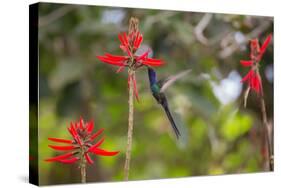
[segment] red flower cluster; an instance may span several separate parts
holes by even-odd
[[[71,121],[70,127],[68,127],[68,130],[71,135],[73,139],[71,140],[56,138],[48,138],[48,140],[59,143],[69,144],[67,145],[49,145],[49,147],[55,150],[62,151],[68,151],[67,153],[44,160],[50,162],[59,162],[69,164],[74,163],[80,160],[86,160],[89,164],[93,164],[93,160],[91,158],[89,154],[92,154],[106,156],[113,156],[119,153],[119,151],[110,152],[100,148],[101,144],[105,141],[104,137],[99,140],[98,142],[94,143],[93,142],[103,131],[103,129],[98,130],[96,133],[92,134],[94,127],[94,122],[92,121],[85,123],[81,117],[79,122],[73,123]]]
[[[251,89],[252,89],[258,94],[263,94],[262,91],[262,83],[261,78],[259,72],[259,63],[267,47],[271,40],[272,36],[273,35],[269,35],[264,42],[260,48],[260,45],[258,39],[256,39],[250,40],[251,53],[250,54],[250,60],[241,60],[240,63],[245,67],[251,67],[250,71],[246,74],[246,76],[240,81],[243,82],[247,82],[250,88]]]
[[[126,55],[122,56],[114,55],[107,53],[103,56],[97,56],[97,58],[101,61],[105,63],[114,65],[119,67],[119,68],[116,73],[123,71],[125,67],[129,67],[130,69],[135,70],[143,66],[152,66],[156,67],[164,64],[163,60],[151,58],[148,57],[149,51],[149,50],[145,52],[141,55],[136,55],[136,52],[140,46],[143,40],[143,38],[142,34],[138,31],[137,32],[133,32],[127,35],[125,32],[118,35],[118,37],[120,41],[120,47]],[[136,80],[135,76],[130,76],[129,74],[128,78],[128,82],[129,86],[132,79],[134,90],[135,96],[138,101],[138,94],[136,86]]]

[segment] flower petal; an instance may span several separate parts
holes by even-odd
[[[98,148],[94,148],[91,152],[97,155],[108,156],[113,156],[119,153],[119,151],[114,151],[112,152],[108,151]]]
[[[251,79],[250,86],[257,94],[261,94],[261,86],[262,88],[261,80],[258,74],[254,73],[254,74]]]
[[[258,93],[259,93],[258,85],[257,80],[255,76],[254,75],[251,79],[250,86],[252,89]]]
[[[139,39],[140,32],[137,32],[134,39],[133,43],[133,47],[136,48],[136,45]]]
[[[129,49],[129,44],[128,40],[129,40],[127,35],[125,31],[124,33],[120,33],[118,36],[119,39],[121,43],[120,48],[126,53],[130,56],[132,56],[132,54],[130,50]]]
[[[242,82],[250,81],[254,73],[255,72],[251,69],[246,75],[246,76],[243,77],[241,81]]]
[[[164,64],[164,62],[162,60],[158,59],[147,58],[141,63],[143,64],[151,66],[160,66]]]
[[[80,159],[78,157],[74,157],[70,159],[63,159],[59,160],[59,162],[67,164],[71,164],[76,162],[76,161]]]
[[[272,38],[272,37],[271,33],[266,39],[262,45],[260,51],[260,55],[261,57],[264,53],[266,49]]]
[[[123,38],[126,45],[128,45],[128,37],[126,33],[127,32],[123,32]]]
[[[114,55],[107,53],[106,52],[105,56],[110,59],[116,61],[123,61],[129,58],[128,56],[122,56]]]
[[[78,129],[79,126],[77,122],[75,124],[74,122],[72,129],[76,129],[74,130]]]
[[[253,89],[255,88],[255,84],[254,73],[252,77],[251,76],[249,80],[249,84],[252,90]]]
[[[73,152],[69,153],[67,153],[62,155],[56,156],[52,158],[47,159],[44,161],[51,162],[58,161],[62,159],[65,159],[71,156],[73,156]]]
[[[72,140],[69,140],[57,138],[48,138],[48,140],[56,142],[65,143],[72,144]]]
[[[74,138],[75,134],[73,127],[73,123],[71,121],[70,126],[69,128],[68,126],[68,130],[70,134],[71,134]]]
[[[123,61],[119,61],[113,60],[109,58],[106,56],[97,56],[98,59],[103,62],[106,63],[118,66],[124,66],[124,62]]]
[[[249,60],[248,61],[244,60],[241,60],[240,63],[241,64],[245,67],[252,66],[253,65],[253,61]]]
[[[120,45],[120,47],[126,54],[127,52],[127,55],[131,57],[132,55],[132,54],[128,46]]]
[[[80,129],[84,129],[84,123],[82,117],[80,117],[79,125]]]
[[[150,51],[151,50],[147,50],[146,52],[141,55],[137,57],[136,56],[136,61],[145,60],[148,58],[148,55]]]
[[[136,79],[135,75],[136,74],[132,75],[132,79],[133,83],[134,94],[136,98],[136,99],[139,103],[139,97],[136,83]]]
[[[103,138],[98,141],[98,142],[91,146],[88,150],[90,152],[94,150],[94,149],[98,147],[104,142],[105,138],[103,136]]]
[[[125,35],[123,33],[119,33],[121,34],[118,34],[118,38],[119,38],[121,44],[125,46],[128,44],[126,41],[127,38],[125,37],[126,38],[122,37]]]
[[[78,123],[74,124],[76,125],[74,126],[72,122],[71,123],[70,128],[68,128],[69,131],[73,137],[76,142],[80,145],[82,145],[81,139],[80,138],[75,127],[79,127],[78,126],[80,125]]]
[[[120,66],[116,72],[117,73],[119,73],[123,71],[125,67],[126,66]]]
[[[83,145],[79,135],[78,135],[75,137],[74,138],[81,147]]]
[[[93,130],[94,128],[94,122],[92,119],[91,121],[87,123],[87,127],[86,128],[89,135]]]
[[[141,32],[137,32],[133,45],[133,46],[135,50],[138,49],[143,39],[143,36],[139,33]]]
[[[104,131],[104,129],[101,129],[99,130],[94,134],[90,137],[90,141],[92,141]]]
[[[91,158],[88,153],[85,153],[84,155],[86,160],[89,164],[93,164],[94,163],[92,159]]]
[[[60,146],[48,145],[49,147],[55,150],[65,151],[66,150],[73,150],[75,147],[71,145],[72,146]]]
[[[138,49],[140,46],[143,40],[143,36],[141,34],[138,40],[136,45],[136,49]]]
[[[259,42],[257,38],[253,39],[251,39],[250,42],[250,50],[251,48],[250,57],[251,59],[258,58],[256,57],[259,53],[260,55],[260,47]]]

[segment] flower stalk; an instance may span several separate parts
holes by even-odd
[[[265,133],[265,137],[266,143],[268,150],[267,152],[268,156],[268,160],[269,170],[272,171],[274,170],[274,162],[272,142],[271,142],[272,140],[270,134],[269,126],[270,126],[267,119],[266,105],[265,104],[264,97],[262,96],[260,96],[260,104],[262,116],[262,120]]]
[[[143,35],[139,31],[139,19],[132,17],[129,22],[129,26],[128,33],[124,32],[119,34],[118,37],[120,41],[120,49],[123,51],[124,55],[114,55],[106,53],[102,56],[96,56],[101,62],[109,64],[115,66],[119,67],[115,73],[121,73],[126,67],[128,70],[128,86],[129,96],[128,103],[129,107],[128,122],[128,132],[126,150],[126,155],[124,169],[124,180],[128,180],[129,178],[130,163],[131,157],[131,153],[133,134],[134,112],[134,97],[139,103],[139,98],[136,81],[136,71],[140,68],[144,66],[148,66],[155,67],[161,66],[165,63],[160,59],[155,59],[149,57],[150,50],[144,51],[146,52],[140,54],[135,52],[140,48],[143,39]]]
[[[124,169],[124,180],[128,182],[129,176],[130,165],[131,157],[132,141],[133,135],[134,115],[134,90],[137,90],[133,87],[135,87],[135,76],[134,63],[134,59],[131,59],[130,63],[129,64],[128,74],[129,94],[129,98],[128,103],[129,107],[128,126],[127,144],[126,149],[126,155]],[[133,17],[130,19],[129,26],[129,36],[139,32],[138,27],[138,19]],[[138,95],[136,91],[135,94],[137,101],[138,99]]]
[[[84,157],[86,153],[84,149],[84,147],[82,147],[81,150],[81,156],[80,165],[81,181],[82,183],[86,183],[86,161],[85,157]]]
[[[133,132],[134,108],[134,95],[133,81],[131,78],[129,81],[129,101],[128,99],[129,109],[128,126],[127,147],[126,145],[126,156],[124,170],[124,180],[126,180],[126,182],[129,178],[129,174],[131,155],[132,142]],[[133,77],[135,73],[134,71],[129,69],[128,72],[129,77]]]
[[[274,167],[273,156],[273,142],[272,137],[270,133],[268,120],[266,111],[266,107],[264,99],[264,93],[262,85],[262,81],[259,69],[261,59],[265,52],[271,40],[272,36],[271,33],[265,40],[261,46],[260,45],[258,39],[254,39],[250,40],[250,60],[241,60],[240,62],[242,66],[246,67],[250,67],[250,71],[247,74],[247,75],[240,81],[248,84],[248,86],[244,94],[244,106],[245,108],[247,104],[247,100],[250,90],[252,90],[257,94],[259,99],[262,117],[262,120],[263,128],[265,136],[265,140],[267,147],[267,153],[268,157],[267,157],[269,169],[271,171],[273,171]]]

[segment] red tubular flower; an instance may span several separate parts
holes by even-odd
[[[263,55],[267,47],[271,40],[272,36],[273,35],[269,35],[266,39],[262,45],[261,49],[260,50],[261,57]]]
[[[48,140],[58,142],[65,143],[72,144],[72,140],[61,139],[57,138],[48,138]]]
[[[71,164],[74,163],[80,159],[77,157],[72,157],[74,158],[67,159],[63,159],[59,160],[59,162],[67,164]]]
[[[54,161],[58,161],[62,159],[68,158],[73,156],[73,154],[75,153],[72,152],[68,153],[61,155],[51,158],[47,159],[46,161],[50,162]]]
[[[271,33],[266,39],[262,45],[261,48],[258,39],[254,39],[250,40],[250,50],[251,48],[250,56],[251,60],[241,60],[240,62],[242,66],[247,67],[251,67],[250,71],[242,78],[241,82],[245,82],[247,83],[249,88],[254,90],[257,94],[259,94],[263,95],[262,86],[262,81],[259,72],[259,63],[267,47],[271,40],[272,36]]]
[[[67,164],[71,164],[81,160],[86,160],[88,164],[93,164],[93,160],[89,154],[105,156],[111,156],[115,155],[119,153],[119,151],[112,152],[104,150],[100,148],[105,139],[103,136],[99,141],[95,142],[94,141],[103,131],[103,129],[98,130],[96,133],[92,133],[94,128],[94,122],[92,121],[84,123],[83,119],[81,117],[78,122],[73,123],[71,122],[68,130],[72,137],[72,140],[63,139],[59,138],[48,138],[48,140],[58,143],[63,143],[69,145],[49,145],[49,147],[55,150],[60,151],[68,151],[67,153],[50,158],[49,158],[44,161],[51,162],[59,162]]]
[[[241,60],[240,63],[245,67],[252,66],[253,65],[253,61],[249,60],[250,61]]]
[[[133,81],[133,87],[135,96],[138,102],[139,100],[139,98],[137,88],[135,74],[131,76],[133,78],[131,78]]]
[[[91,158],[88,153],[83,154],[85,155],[85,157],[86,161],[90,164],[93,164],[93,160]]]
[[[155,67],[163,65],[164,63],[162,60],[158,59],[148,58],[149,50],[140,55],[136,55],[136,51],[138,50],[143,40],[143,38],[142,34],[138,31],[137,32],[133,32],[127,35],[127,33],[119,33],[118,37],[120,41],[120,46],[121,50],[126,54],[124,56],[112,55],[108,53],[102,56],[97,56],[98,59],[103,62],[109,64],[117,66],[119,66],[118,70],[116,72],[118,73],[124,70],[125,67],[130,67],[130,69],[135,70],[143,66],[153,66]],[[128,76],[128,88],[130,85],[130,81],[132,81],[134,89],[134,94],[137,100],[139,101],[138,92],[136,86],[136,80],[135,76],[133,77]]]
[[[68,146],[60,146],[48,145],[49,147],[55,150],[65,151],[66,150],[72,150],[76,148],[72,145]]]
[[[94,148],[91,152],[97,155],[109,156],[113,156],[117,154],[119,152],[112,152],[108,151],[98,148]]]

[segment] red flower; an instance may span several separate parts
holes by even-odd
[[[74,163],[80,160],[86,160],[89,164],[93,164],[93,160],[90,156],[90,154],[106,156],[113,156],[119,153],[119,151],[115,151],[113,152],[104,150],[100,148],[101,145],[104,141],[104,137],[99,140],[98,142],[94,143],[94,141],[103,131],[103,129],[98,130],[94,135],[92,132],[94,128],[94,122],[92,121],[85,123],[81,117],[79,122],[73,123],[71,122],[68,128],[69,133],[71,134],[72,138],[71,140],[58,138],[48,138],[48,140],[59,143],[68,144],[66,145],[49,145],[49,147],[55,150],[60,151],[65,151],[68,152],[45,160],[45,161],[50,162],[59,162],[69,164]]]
[[[135,54],[137,50],[140,46],[142,42],[143,38],[142,34],[139,32],[132,32],[132,33],[128,35],[124,32],[119,34],[118,37],[120,41],[120,47],[123,51],[126,54],[122,56],[116,55],[114,55],[107,53],[103,56],[97,56],[98,59],[103,62],[109,64],[117,66],[119,66],[117,73],[123,71],[125,67],[129,67],[130,69],[135,70],[143,66],[152,66],[156,67],[164,64],[163,60],[151,58],[148,57],[149,51],[149,50],[145,52],[141,55],[137,55]],[[139,100],[138,97],[138,93],[136,84],[136,80],[135,76],[130,76],[129,74],[128,79],[128,85],[132,79],[134,89],[134,93],[137,100]]]
[[[250,71],[246,74],[246,76],[242,78],[241,82],[247,82],[249,86],[249,88],[254,90],[257,94],[263,94],[262,91],[262,83],[261,78],[259,72],[259,63],[267,47],[271,40],[272,36],[273,35],[269,35],[264,42],[260,48],[260,45],[258,39],[254,39],[250,40],[250,50],[251,48],[250,56],[250,60],[241,60],[240,62],[242,66],[247,67],[251,67]]]

